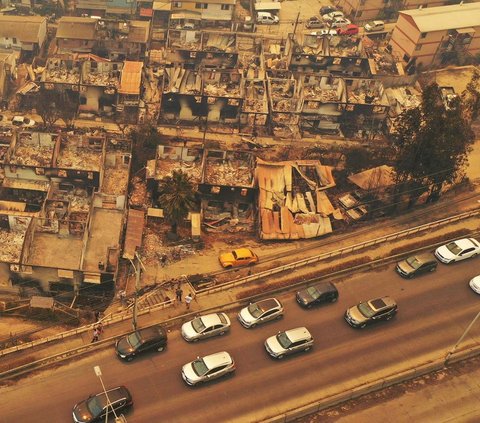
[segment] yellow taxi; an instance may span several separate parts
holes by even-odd
[[[223,253],[219,255],[219,260],[221,264],[224,268],[229,268],[243,266],[251,265],[257,263],[259,259],[257,255],[253,251],[248,248],[239,248],[227,253]]]

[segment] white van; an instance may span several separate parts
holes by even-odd
[[[279,17],[269,12],[257,12],[257,23],[260,24],[278,24],[279,22]]]

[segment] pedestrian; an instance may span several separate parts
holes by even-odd
[[[180,304],[182,301],[183,290],[179,287],[181,286],[178,286],[175,292],[176,298],[176,299]]]
[[[99,336],[103,334],[103,324],[100,322],[98,322],[98,323],[95,327],[97,331]]]
[[[190,293],[185,297],[185,301],[187,310],[190,308],[190,304],[193,299],[192,294]]]
[[[99,339],[99,332],[97,328],[95,326],[93,333],[93,337],[91,343],[97,342]]]
[[[164,252],[164,254],[162,254],[161,259],[161,265],[163,268],[166,264],[167,260],[167,256]]]

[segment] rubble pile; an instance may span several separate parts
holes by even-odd
[[[102,192],[109,195],[113,195],[117,196],[126,194],[128,182],[128,175],[126,169],[119,169],[106,167],[103,179],[102,188]]]
[[[23,244],[25,233],[18,231],[11,231],[0,229],[0,244],[2,247],[0,250],[0,258],[1,262],[6,263],[17,263],[19,262]]]
[[[227,159],[225,160],[212,160],[208,162],[206,169],[205,179],[210,184],[238,186],[250,186],[252,183],[253,175],[253,171],[251,167],[243,161]]]
[[[163,158],[158,158],[156,163],[155,178],[160,179],[172,174],[173,170],[180,170],[190,176],[193,182],[198,183],[201,181],[201,162],[176,161]]]
[[[80,146],[72,140],[66,140],[66,142],[62,142],[61,148],[57,163],[58,167],[75,169],[100,171],[102,158],[102,149]]]
[[[233,53],[236,49],[236,39],[234,35],[208,33],[203,43],[204,45],[203,50],[207,51],[218,52]]]

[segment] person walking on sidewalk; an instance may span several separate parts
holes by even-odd
[[[190,308],[190,303],[192,302],[193,298],[191,293],[189,293],[185,298],[185,302],[187,310]]]
[[[176,298],[176,299],[180,304],[182,301],[183,290],[179,287],[181,286],[178,286],[175,292]]]
[[[99,339],[99,335],[100,335],[99,331],[97,327],[95,327],[93,333],[93,335],[91,343],[94,343],[98,341]]]

